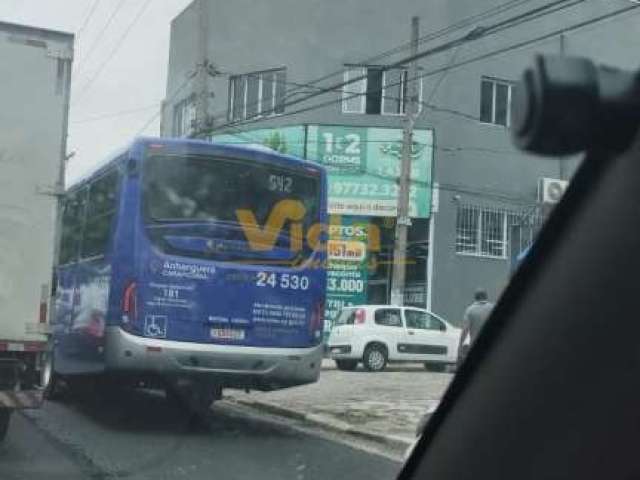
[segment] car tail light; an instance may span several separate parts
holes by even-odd
[[[123,316],[123,321],[127,323],[136,319],[137,317],[136,285],[136,282],[130,282],[126,287],[124,291],[123,298],[122,310]]]
[[[356,309],[355,315],[354,324],[358,325],[359,324],[365,324],[366,312],[364,309]]]

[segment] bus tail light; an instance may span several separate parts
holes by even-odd
[[[136,282],[130,282],[124,289],[122,309],[123,317],[123,322],[127,323],[131,321],[135,321],[137,317],[136,285]]]
[[[363,309],[356,309],[355,313],[354,324],[356,325],[360,325],[365,323],[366,313],[367,312]]]
[[[324,302],[317,302],[311,314],[309,325],[309,329],[312,335],[313,335],[317,338],[320,338],[323,327],[324,321]]]

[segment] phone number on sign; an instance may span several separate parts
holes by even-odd
[[[399,194],[399,189],[398,185],[389,184],[385,183],[381,184],[371,183],[347,182],[332,182],[330,186],[330,195],[352,195],[376,197],[384,196],[385,197],[397,197]],[[410,186],[410,197],[416,197],[417,193],[417,188],[414,186]]]

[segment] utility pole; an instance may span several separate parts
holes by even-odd
[[[213,125],[209,125],[209,90],[208,86],[209,66],[208,54],[209,6],[209,0],[198,0],[198,35],[197,33],[198,45],[197,78],[196,109],[196,124],[194,129],[198,138]]]
[[[419,92],[418,69],[417,60],[413,60],[407,79],[409,96],[409,101],[405,103],[405,110],[401,166],[401,171],[399,181],[399,192],[397,208],[397,218],[393,259],[393,265],[391,289],[391,303],[395,305],[403,305],[405,287],[407,239],[408,228],[411,224],[409,212],[409,199],[411,175],[411,161],[413,138],[413,130],[418,109]],[[414,16],[411,23],[411,56],[417,55],[419,38],[419,17]]]

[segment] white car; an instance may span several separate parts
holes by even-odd
[[[341,370],[355,370],[360,361],[368,371],[382,371],[389,362],[423,362],[428,370],[442,371],[448,365],[455,365],[458,358],[458,351],[461,329],[453,326],[440,317],[426,310],[412,307],[402,307],[390,305],[365,305],[345,307],[337,317],[328,340],[329,355]]]

